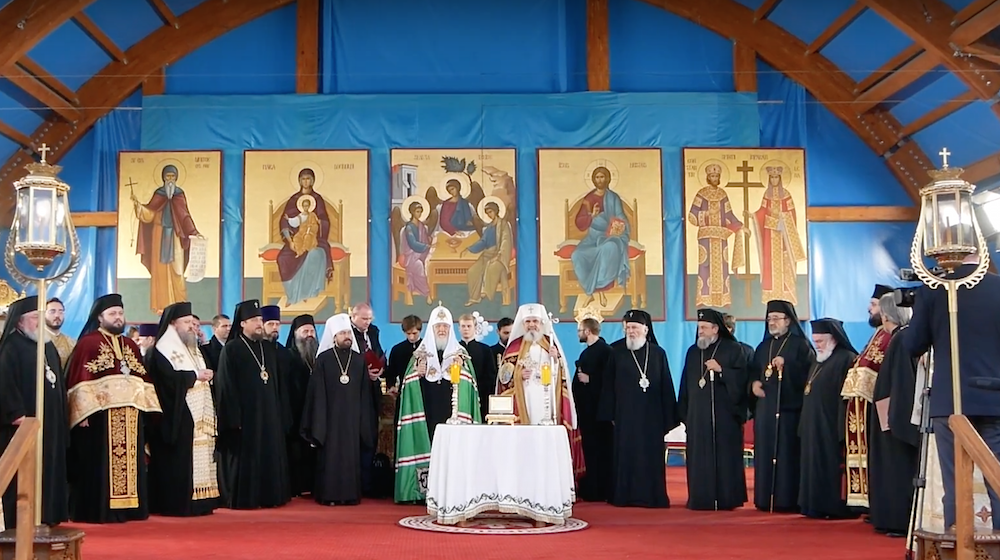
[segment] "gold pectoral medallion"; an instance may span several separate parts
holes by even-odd
[[[269,379],[269,373],[265,370],[267,369],[261,369],[260,373],[260,377],[265,385],[268,383]]]
[[[139,411],[132,407],[120,407],[107,410],[108,451],[109,455],[109,509],[131,509],[139,506],[138,485],[138,423]]]
[[[805,395],[809,395],[811,391],[811,382],[810,382],[805,385],[804,393]]]
[[[769,363],[765,370],[765,379],[768,380],[772,377],[773,373],[773,366]]]
[[[345,385],[349,384],[350,380],[349,375],[346,373],[342,373],[344,374],[341,374],[339,379],[341,383]]]
[[[703,377],[699,380],[698,385],[700,386],[698,387],[703,389],[706,385],[707,383],[704,377]]]

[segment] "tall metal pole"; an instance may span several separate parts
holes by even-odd
[[[36,410],[35,414],[39,427],[37,434],[37,452],[35,486],[35,523],[36,527],[41,525],[42,516],[43,460],[44,453],[43,442],[44,416],[44,390],[46,369],[45,356],[46,334],[45,328],[46,296],[46,280],[40,278],[37,282],[37,299],[38,319],[36,349]]]

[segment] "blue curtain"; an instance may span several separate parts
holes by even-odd
[[[752,94],[722,94],[435,95],[306,96],[173,96],[144,99],[142,143],[143,150],[223,149],[223,215],[222,312],[229,313],[242,297],[243,179],[243,151],[249,149],[309,149],[366,148],[370,150],[370,244],[374,249],[389,246],[389,190],[381,187],[390,183],[390,148],[484,147],[517,149],[518,213],[518,254],[530,258],[518,259],[519,304],[538,300],[537,163],[538,147],[660,147],[663,155],[663,202],[667,321],[655,325],[656,334],[674,361],[675,369],[696,328],[683,320],[681,165],[682,146],[756,146],[759,127],[756,100]],[[390,304],[388,259],[369,259],[370,298],[378,319],[382,318],[383,345],[389,346],[403,339],[399,328],[385,324]],[[575,324],[559,324],[556,330],[572,362],[581,348],[575,343]],[[612,322],[605,325],[605,337],[611,341],[621,336],[621,324]]]

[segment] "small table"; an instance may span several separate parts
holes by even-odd
[[[428,513],[437,517],[437,523],[452,525],[465,522],[482,513],[493,511],[516,514],[543,523],[562,525],[571,516],[575,495],[574,476],[567,431],[564,426],[442,425],[436,427],[429,468],[426,500]]]

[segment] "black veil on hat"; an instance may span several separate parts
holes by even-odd
[[[3,346],[10,339],[8,338],[17,328],[18,322],[23,315],[32,311],[37,311],[38,304],[38,300],[37,296],[29,296],[24,298],[17,300],[10,304],[7,313],[7,318],[0,336],[0,351],[2,351]]]
[[[647,338],[647,342],[656,345],[658,345],[655,335],[653,331],[652,319],[649,313],[643,310],[633,309],[627,312],[626,312],[623,318],[623,323],[638,323],[646,325],[648,327]]]
[[[729,330],[725,324],[724,315],[715,309],[707,308],[702,308],[697,311],[698,322],[708,322],[717,325],[719,329],[719,337],[735,341],[735,336]]]
[[[313,316],[308,314],[304,314],[298,316],[293,319],[285,345],[286,348],[292,348],[295,343],[295,332],[301,327],[307,325],[313,325],[315,328],[315,321]]]
[[[260,303],[257,299],[244,301],[236,305],[232,320],[233,324],[226,342],[236,339],[242,331],[240,327],[240,323],[253,318],[262,316]]]
[[[892,287],[880,284],[876,284],[872,295],[870,299],[879,299],[885,294],[893,292],[894,290]]]
[[[799,322],[795,308],[790,302],[783,300],[771,300],[767,302],[766,314],[775,313],[783,313],[790,319],[789,334],[795,336],[805,338],[804,332]],[[763,341],[766,341],[771,336],[766,322],[765,320]]]
[[[191,302],[177,302],[166,307],[163,312],[154,337],[159,340],[166,331],[168,326],[176,320],[181,318],[194,315]]]
[[[813,334],[831,334],[839,347],[848,349],[855,354],[858,353],[851,343],[843,326],[843,322],[839,320],[831,318],[822,318],[810,322]]]
[[[124,308],[123,300],[121,294],[112,293],[100,297],[95,300],[90,312],[88,319],[80,333],[78,339],[99,329],[99,316],[108,309],[115,307],[120,307]]]

